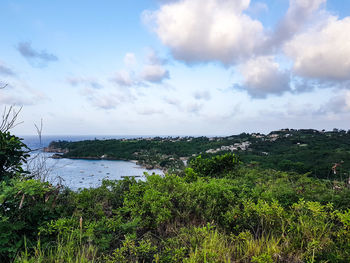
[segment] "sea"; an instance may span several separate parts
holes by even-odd
[[[19,136],[22,140],[32,151],[26,168],[35,174],[35,170],[41,175],[40,179],[47,181],[53,184],[61,184],[68,187],[73,190],[78,190],[86,188],[94,188],[100,186],[104,179],[113,180],[120,180],[126,177],[134,177],[138,180],[145,180],[146,174],[164,174],[162,170],[156,169],[148,170],[138,165],[134,162],[129,161],[107,160],[94,160],[72,159],[56,159],[50,158],[54,153],[45,153],[42,149],[48,146],[51,141],[73,141],[92,140],[97,139],[101,140],[110,139],[120,139],[125,138],[127,139],[145,137],[151,137],[149,136],[83,136],[70,136],[66,135],[62,136],[58,135],[54,136],[42,136],[40,141],[39,136]]]

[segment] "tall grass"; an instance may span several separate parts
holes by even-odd
[[[81,241],[81,234],[77,241],[77,238],[73,230],[69,236],[63,237],[58,236],[56,242],[49,247],[43,248],[39,239],[35,248],[30,253],[25,241],[25,248],[24,252],[20,253],[17,257],[14,262],[33,263],[90,263],[97,262],[97,250],[91,243],[83,244]]]

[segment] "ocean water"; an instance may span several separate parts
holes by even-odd
[[[33,161],[29,163],[29,167],[42,167],[48,173],[45,179],[46,180],[54,184],[59,182],[68,187],[74,190],[85,188],[97,187],[101,185],[103,179],[115,180],[119,180],[124,177],[133,176],[140,180],[145,180],[145,172],[149,174],[155,173],[163,175],[162,171],[157,169],[149,170],[137,165],[133,162],[125,161],[95,160],[63,159],[53,159],[49,157],[53,154],[51,153],[44,153],[41,149],[48,146],[50,142],[60,140],[75,141],[99,139],[110,139],[133,138],[137,136],[42,136],[41,144],[38,137],[39,136],[20,136],[25,144],[31,149],[36,150],[31,155],[37,157]]]

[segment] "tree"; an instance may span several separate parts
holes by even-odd
[[[9,130],[19,124],[16,122],[19,113],[21,109],[17,111],[11,106],[9,109],[5,108],[0,125],[0,181],[8,179],[21,174],[26,174],[21,165],[26,162],[27,158],[29,157],[28,150],[27,146],[22,142],[20,138],[15,136],[11,134]]]

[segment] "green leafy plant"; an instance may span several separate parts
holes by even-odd
[[[0,132],[0,180],[7,180],[15,176],[23,175],[26,173],[23,169],[22,164],[26,162],[27,158],[29,157],[28,150],[27,146],[22,142],[20,138],[10,134],[10,132]]]

